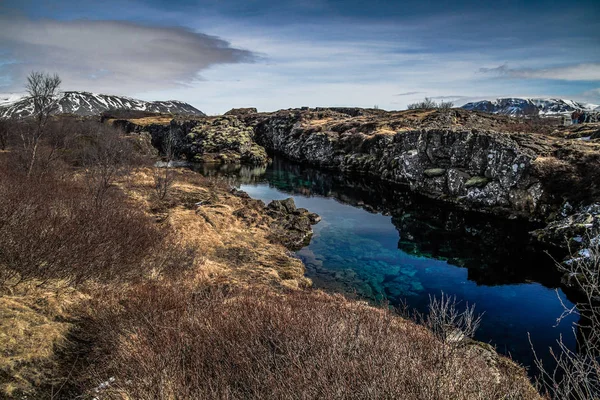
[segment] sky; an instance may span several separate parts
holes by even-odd
[[[60,74],[63,89],[129,96],[146,100],[179,100],[187,102],[209,114],[219,114],[236,107],[256,107],[261,111],[307,106],[336,106],[377,107],[396,111],[425,97],[453,102],[458,106],[470,101],[503,97],[559,97],[600,104],[600,0],[546,1],[477,1],[309,0],[299,1],[277,0],[172,0],[122,1],[108,0],[0,0],[0,93],[23,93],[26,76],[33,70]]]

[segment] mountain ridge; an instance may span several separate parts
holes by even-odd
[[[600,106],[593,104],[558,98],[541,98],[519,97],[510,97],[506,98],[498,98],[494,100],[482,100],[465,104],[460,108],[473,111],[480,111],[494,114],[498,114],[514,116],[529,116],[552,117],[568,116],[577,109],[590,112],[600,112]]]
[[[124,96],[100,94],[82,91],[65,91],[60,93],[56,100],[57,104],[57,108],[54,114],[73,114],[83,116],[87,116],[98,115],[105,111],[121,109],[161,113],[182,114],[201,116],[206,116],[203,112],[185,102],[176,100],[158,101],[146,101]],[[32,115],[33,111],[33,103],[31,99],[26,96],[18,98],[16,94],[5,94],[0,96],[0,118],[25,117]]]

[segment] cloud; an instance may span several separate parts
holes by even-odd
[[[467,96],[459,95],[442,95],[438,96],[432,96],[431,99],[438,100],[459,100],[464,98]]]
[[[410,96],[412,95],[424,93],[425,92],[413,91],[409,91],[411,92],[406,92],[395,94],[395,96]]]
[[[494,75],[500,77],[531,79],[546,79],[555,80],[578,81],[596,81],[600,80],[600,63],[583,63],[566,66],[543,68],[530,68],[514,69],[510,68],[505,64],[492,68],[480,68],[479,73]]]
[[[256,61],[257,56],[249,51],[233,47],[225,40],[186,28],[151,26],[130,22],[77,20],[73,21],[13,19],[0,17],[0,55],[5,62],[0,62],[0,77],[12,81],[7,90],[18,90],[23,84],[26,75],[33,70],[40,70],[59,74],[64,82],[63,89],[72,89],[122,93],[167,89],[189,85],[200,79],[199,72],[220,64],[244,63]]]

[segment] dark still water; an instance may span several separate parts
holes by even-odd
[[[529,332],[538,353],[546,354],[560,334],[572,349],[575,345],[572,328],[575,317],[564,320],[556,327],[556,320],[563,310],[558,295],[566,305],[572,305],[562,291],[558,289],[559,277],[554,271],[551,258],[541,250],[528,245],[528,230],[534,228],[521,221],[508,221],[477,213],[461,211],[451,206],[412,194],[405,188],[374,181],[365,177],[345,177],[338,173],[318,170],[276,158],[269,168],[254,168],[234,166],[197,166],[198,172],[228,180],[255,198],[265,201],[293,197],[297,206],[306,208],[322,216],[322,221],[314,227],[314,235],[309,246],[296,253],[306,265],[306,275],[313,280],[315,287],[377,301],[386,300],[395,306],[404,300],[409,307],[425,313],[430,295],[438,296],[443,292],[475,306],[478,312],[485,313],[475,339],[495,345],[499,351],[528,366],[532,366],[532,354],[527,336]]]

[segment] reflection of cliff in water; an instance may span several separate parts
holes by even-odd
[[[466,211],[416,194],[404,187],[374,180],[364,176],[350,176],[324,170],[319,170],[275,157],[272,165],[268,169],[236,165],[216,166],[201,166],[198,170],[208,176],[225,176],[230,183],[245,184],[267,183],[283,192],[308,196],[322,196],[331,197],[342,203],[360,207],[371,212],[377,212],[392,216],[392,222],[400,233],[398,248],[410,254],[444,260],[451,264],[468,268],[468,278],[480,284],[490,285],[536,281],[551,287],[558,285],[559,279],[550,257],[531,244],[528,232],[536,227],[530,223],[520,220],[509,220],[481,213]]]

